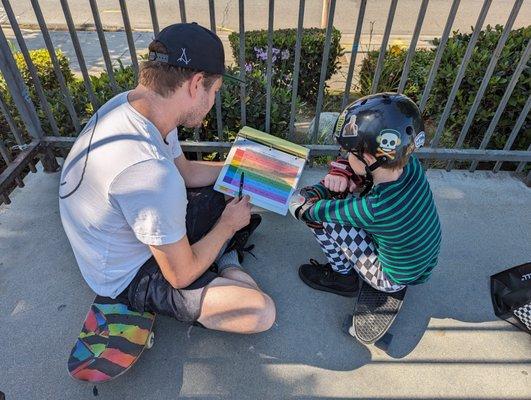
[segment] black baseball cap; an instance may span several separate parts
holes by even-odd
[[[150,51],[148,57],[148,61],[156,61],[169,64],[178,67],[192,69],[209,73],[221,75],[230,80],[234,80],[244,84],[246,82],[234,76],[226,73],[224,62],[225,58],[223,45],[219,37],[213,32],[199,25],[195,22],[190,23],[178,23],[166,27],[153,39],[164,45],[168,53],[164,54]]]

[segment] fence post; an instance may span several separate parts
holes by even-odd
[[[529,40],[520,60],[516,67],[512,77],[508,85],[502,98],[499,103],[493,118],[490,123],[479,147],[480,150],[486,149],[489,142],[499,121],[504,110],[508,103],[514,89],[522,73],[527,66],[527,62],[531,56],[531,40]],[[474,172],[478,164],[478,161],[473,161],[469,169],[470,172]]]
[[[269,0],[268,28],[268,42],[267,55],[266,78],[266,107],[265,114],[266,112],[265,123],[265,132],[270,133],[271,108],[272,106],[271,95],[272,97],[272,59],[273,37],[274,11],[274,0]]]
[[[521,7],[523,0],[516,0],[496,46],[480,86],[477,92],[476,96],[467,116],[467,118],[462,128],[454,148],[461,148],[463,145],[468,132],[474,120],[476,113],[493,74],[499,58],[500,57],[510,33],[515,20]],[[446,167],[447,172],[451,170],[453,166],[453,161],[449,161]]]
[[[333,24],[335,12],[336,0],[331,0],[331,6],[329,12],[328,24],[327,27],[322,59],[321,63],[320,80],[314,122],[314,128],[312,134],[311,132],[312,139],[311,143],[317,143],[318,139],[320,116],[324,99],[325,83],[326,73],[327,69],[333,29]]]
[[[0,70],[4,76],[9,91],[18,110],[21,118],[27,130],[32,137],[36,139],[41,139],[42,135],[42,129],[33,103],[30,98],[29,91],[22,78],[19,72],[10,49],[7,39],[1,26],[0,29],[0,53],[3,55],[0,58]]]
[[[3,75],[19,114],[29,134],[35,139],[42,140],[43,135],[41,125],[34,105],[29,95],[29,91],[22,78],[18,70],[6,37],[2,28],[0,26],[0,71]],[[55,172],[59,167],[51,151],[47,151],[42,160],[46,172]]]
[[[215,104],[216,106],[216,119],[217,131],[219,140],[224,140],[225,138],[223,136],[222,118],[221,95],[219,90],[216,94]],[[212,32],[216,33],[216,28],[215,7],[214,0],[209,0],[209,4],[210,24]]]
[[[5,13],[6,13],[18,43],[21,52],[23,56],[32,79],[35,91],[40,101],[42,109],[44,112],[50,124],[50,126],[54,135],[59,135],[58,127],[40,81],[38,75],[35,65],[34,65],[20,28],[17,21],[16,17],[8,0],[2,0],[2,5],[3,3]]]
[[[292,140],[294,132],[295,116],[296,110],[296,106],[298,91],[298,87],[300,68],[300,61],[301,49],[303,30],[303,25],[305,4],[305,0],[300,0],[299,5],[299,11],[297,31],[297,36],[296,40],[294,62],[294,69],[292,81],[292,93],[290,113],[290,118],[288,136],[288,140]]]
[[[321,29],[325,29],[327,26],[328,22],[328,18],[330,6],[330,0],[322,0],[322,8],[321,25]]]
[[[371,94],[375,94],[378,89],[379,80],[380,80],[383,69],[387,47],[393,22],[397,6],[398,0],[392,0],[390,6],[385,29],[384,34],[382,41],[378,58],[376,68],[371,87]]]
[[[484,2],[466,49],[465,53],[463,57],[456,77],[442,114],[437,124],[437,129],[430,144],[431,147],[437,147],[440,139],[442,137],[447,120],[450,115],[453,104],[458,92],[459,87],[465,75],[466,70],[474,49],[492,1],[493,0],[484,0]]]
[[[451,28],[455,19],[460,2],[460,0],[453,0],[453,1],[439,44],[437,48],[435,59],[432,66],[425,86],[423,92],[419,106],[420,111],[424,112],[433,83],[435,79],[440,62],[450,34]]]
[[[357,21],[355,33],[351,51],[351,59],[349,65],[343,98],[342,100],[341,109],[345,108],[349,100],[352,81],[354,71],[359,48],[361,33],[365,12],[367,0],[361,0]]]
[[[245,80],[245,38],[244,15],[244,0],[239,0],[239,42],[240,46],[239,53],[239,60],[240,70],[239,77],[241,80]],[[241,125],[244,126],[246,125],[246,88],[244,84],[240,84],[240,107]]]
[[[119,0],[120,7],[124,24],[124,27],[128,44],[129,50],[131,56],[131,60],[135,74],[135,78],[138,79],[138,74],[139,70],[138,59],[135,46],[134,39],[132,34],[132,30],[125,0]]]
[[[422,1],[413,34],[404,65],[398,89],[398,93],[403,93],[406,85],[411,63],[416,51],[416,47],[426,12],[428,6],[429,0],[422,0]]]

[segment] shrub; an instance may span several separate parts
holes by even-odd
[[[316,102],[319,86],[321,64],[324,47],[326,30],[315,28],[308,28],[303,30],[301,46],[301,59],[298,92],[301,98],[312,104]],[[294,56],[297,33],[297,29],[281,29],[273,32],[273,70],[277,72],[277,76],[287,76],[290,80],[293,73]],[[267,30],[245,32],[245,61],[248,68],[265,70],[267,58],[268,34]],[[335,27],[333,30],[326,77],[327,81],[340,67],[339,57],[343,54],[340,45],[341,33]],[[239,60],[239,36],[236,31],[228,35],[233,54],[235,60]]]
[[[61,133],[65,132],[72,126],[71,122],[66,122],[69,118],[64,102],[64,98],[60,92],[60,87],[54,71],[50,56],[46,49],[37,49],[29,52],[31,58],[51,109]],[[22,53],[18,52],[13,54],[16,63],[22,77],[29,91],[30,97],[34,104],[43,128],[44,132],[51,132],[51,127],[41,107],[39,99],[36,93],[35,87]],[[7,85],[2,76],[0,76],[0,90],[15,121],[28,140],[30,136],[25,132],[23,123],[14,104]],[[75,84],[76,79],[70,69],[68,58],[60,50],[56,50],[56,54],[62,74],[68,87]],[[0,115],[0,137],[6,141],[6,145],[10,146],[15,143],[11,135],[5,135],[10,130],[3,115]]]
[[[531,37],[531,25],[511,31],[465,140],[464,147],[477,148],[481,142],[526,46]],[[474,100],[503,29],[499,24],[494,27],[487,26],[485,30],[481,31],[474,51],[458,91],[448,120],[440,144],[446,147],[454,146]],[[456,77],[471,34],[454,32],[448,41],[432,88],[425,112],[425,116],[432,132],[443,111]],[[489,143],[489,148],[502,149],[530,93],[531,81],[531,69],[526,67],[517,84]],[[431,67],[435,56],[436,49],[431,50],[418,50],[413,58],[408,80],[404,93],[419,102]],[[391,48],[385,58],[382,76],[377,91],[396,91],[398,86],[407,49]],[[369,93],[379,52],[370,52],[362,64],[360,75],[360,90],[364,96]],[[512,148],[526,150],[531,140],[529,116]],[[435,39],[433,44],[438,45],[440,40]]]
[[[246,76],[246,124],[260,130],[265,130],[266,91],[265,93],[266,77],[261,69],[256,68],[248,72]],[[291,90],[290,83],[272,85],[271,100],[271,111],[270,130],[271,134],[282,137],[287,133],[289,123],[291,102]],[[221,87],[222,111],[222,125],[225,138],[233,139],[238,131],[242,128],[240,117],[240,85],[226,82]],[[205,140],[217,140],[217,126],[215,105],[204,121],[201,138]],[[227,72],[238,75],[239,70],[235,67],[229,67]]]
[[[49,53],[46,49],[29,50],[30,57],[36,69],[44,90],[52,90],[60,87],[56,77]],[[27,66],[21,51],[14,54],[15,61],[23,79],[31,90],[34,90],[34,86]],[[60,69],[64,77],[67,84],[74,80],[74,76],[70,69],[68,58],[63,54],[61,50],[56,50],[55,53],[59,63]]]

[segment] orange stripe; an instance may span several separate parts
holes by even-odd
[[[124,368],[128,368],[135,360],[135,358],[129,354],[123,352],[118,349],[108,348],[101,354],[99,358],[102,358],[110,361]]]

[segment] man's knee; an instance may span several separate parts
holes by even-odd
[[[262,292],[263,300],[263,305],[256,308],[256,328],[254,329],[255,333],[263,332],[269,330],[272,326],[275,321],[276,317],[276,307],[274,301],[266,294]]]

